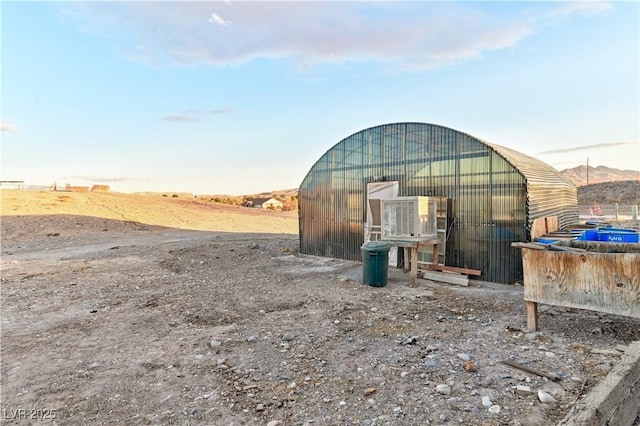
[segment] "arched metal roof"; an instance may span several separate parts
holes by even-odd
[[[529,184],[549,184],[572,187],[576,187],[571,181],[554,168],[540,160],[506,147],[487,142],[480,140],[494,150],[517,169],[525,178]]]

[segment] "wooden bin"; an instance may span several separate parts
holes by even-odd
[[[625,316],[640,318],[640,252],[596,252],[578,248],[560,246],[553,248],[542,246],[538,247],[534,244],[512,243],[522,250],[524,298],[527,309],[527,327],[529,331],[538,331],[537,303],[590,310]]]

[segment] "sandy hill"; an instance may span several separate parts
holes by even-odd
[[[206,199],[232,200],[240,204],[242,200],[251,200],[257,198],[276,198],[282,201],[290,200],[298,196],[298,188],[292,189],[276,190],[258,193],[239,195],[217,194],[200,194],[195,197]]]
[[[260,193],[258,194],[252,195],[252,197],[259,198],[265,198],[274,196],[278,198],[288,199],[293,196],[297,196],[298,192],[297,188],[292,189],[280,190]]]
[[[578,187],[589,184],[595,184],[605,182],[628,181],[640,181],[640,171],[630,170],[621,170],[604,166],[593,167],[581,165],[577,167],[563,170],[560,173],[571,180]],[[588,176],[588,183],[587,180],[587,174]]]
[[[80,192],[17,190],[0,190],[0,213],[2,217],[19,216],[56,216],[63,220],[71,217],[86,216],[152,225],[184,229],[212,231],[237,232],[260,232],[298,234],[298,221],[297,212],[278,212],[259,209],[253,209],[201,200],[192,196],[183,198],[178,195],[165,197],[154,195],[94,192]]]

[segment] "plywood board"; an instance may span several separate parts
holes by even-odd
[[[594,253],[588,252],[578,253],[522,248],[524,295],[525,301],[597,311],[640,318],[640,253]]]
[[[558,231],[559,227],[559,222],[557,216],[551,216],[549,217],[537,218],[533,220],[531,230],[531,240],[540,237],[550,232]]]

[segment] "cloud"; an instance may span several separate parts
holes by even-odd
[[[570,16],[577,15],[593,16],[608,12],[614,7],[611,3],[604,1],[574,1],[572,2],[559,2],[557,6],[542,16],[543,18],[554,19],[563,19]]]
[[[201,119],[197,117],[193,116],[185,115],[168,115],[163,117],[164,122],[165,121],[180,122],[194,122],[201,121]]]
[[[107,177],[101,176],[79,175],[72,176],[63,176],[56,179],[56,180],[61,181],[69,181],[67,182],[75,181],[85,181],[105,183],[137,182],[144,181],[143,179],[132,178],[126,177]]]
[[[232,112],[232,109],[228,108],[223,108],[221,109],[213,109],[208,111],[209,114],[215,114],[213,115],[220,114],[224,114]]]
[[[539,152],[539,154],[554,154],[561,153],[578,152],[593,149],[607,148],[626,145],[630,145],[634,143],[628,142],[612,142],[610,143],[603,143],[587,145],[579,146],[568,148],[551,150]]]
[[[224,20],[223,18],[218,15],[214,13],[212,13],[210,19],[209,17],[209,22],[217,24],[223,26],[227,26],[231,24],[231,21]]]
[[[187,110],[179,114],[163,116],[163,120],[166,121],[181,122],[186,123],[203,121],[207,115],[213,115],[226,114],[232,112],[232,109],[228,108],[222,108],[218,109],[204,110],[199,110],[195,109]]]
[[[102,33],[121,42],[127,56],[142,61],[187,65],[206,63],[217,65],[239,64],[260,58],[276,59],[285,58],[308,64],[324,62],[333,63],[375,61],[383,63],[395,63],[404,68],[429,68],[471,59],[482,58],[486,53],[515,46],[547,24],[574,16],[585,16],[606,11],[611,5],[600,2],[572,2],[512,3],[506,8],[487,2],[274,2],[82,2],[64,3],[64,16],[86,31]]]
[[[8,123],[3,121],[0,121],[0,131],[3,132],[14,132],[17,130],[16,127],[11,124]]]

